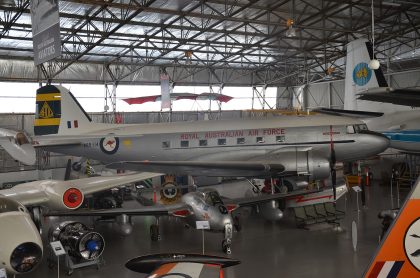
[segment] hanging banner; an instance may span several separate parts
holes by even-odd
[[[171,108],[170,91],[169,79],[169,75],[165,73],[162,73],[160,76],[161,88],[161,109],[169,109]]]
[[[34,59],[35,65],[38,65],[55,58],[61,55],[61,45],[60,32],[59,17],[58,0],[31,0],[31,4],[30,8],[32,25],[33,46],[34,52]]]

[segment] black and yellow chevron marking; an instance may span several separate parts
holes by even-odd
[[[36,135],[57,134],[59,128],[61,115],[61,96],[60,92],[56,87],[51,85],[47,85],[37,90],[36,101],[36,112],[34,124],[34,131]]]

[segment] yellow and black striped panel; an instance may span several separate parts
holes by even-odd
[[[36,107],[34,127],[34,131],[35,135],[41,135],[54,134],[58,133],[60,123],[61,113],[61,95],[59,89],[52,85],[48,85],[38,89],[36,97]]]

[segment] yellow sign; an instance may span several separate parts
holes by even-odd
[[[52,109],[50,107],[47,102],[44,102],[44,103],[39,113],[39,117],[44,119],[53,118],[54,116]]]

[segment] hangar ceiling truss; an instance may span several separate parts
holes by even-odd
[[[59,4],[62,45],[62,56],[53,62],[45,63],[41,69],[34,68],[29,0],[2,0],[0,4],[0,80],[23,81],[35,81],[49,79],[56,82],[70,82],[124,84],[159,84],[159,72],[166,71],[174,84],[232,86],[253,86],[272,85],[287,86],[322,80],[343,78],[345,46],[350,40],[361,37],[371,38],[371,0],[202,0],[198,1],[180,0],[61,0]],[[419,68],[418,53],[420,18],[420,5],[415,0],[375,0],[375,41],[379,58],[392,70],[412,69]],[[296,31],[296,36],[290,36],[287,24],[289,19],[293,20],[292,28]]]

